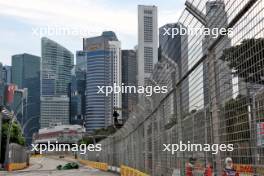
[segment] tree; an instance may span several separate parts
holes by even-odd
[[[239,77],[244,79],[245,81],[246,82],[258,84],[264,84],[264,38],[259,38],[261,39],[247,39],[245,40],[239,45],[234,46],[224,50],[222,55],[220,59],[224,61],[228,62],[228,66],[233,70],[235,71],[232,73]]]
[[[94,130],[91,136],[87,137],[82,137],[84,138],[79,141],[79,144],[93,144],[95,142],[99,142],[104,139],[108,136],[114,134],[116,132],[116,128],[113,126],[109,126],[106,128],[102,128]],[[92,137],[93,136],[95,137]]]
[[[237,147],[237,145],[241,148],[232,152],[234,156],[240,155],[240,157],[234,157],[234,163],[239,161],[241,163],[246,164],[250,163],[252,158],[248,156],[248,154],[249,156],[251,151],[249,146],[250,146],[251,137],[250,134],[251,133],[250,128],[249,112],[248,107],[251,101],[249,96],[239,95],[234,99],[230,99],[227,103],[226,101],[223,111],[224,119],[222,122],[224,123],[222,127],[223,133],[222,138],[223,136],[223,141],[227,143],[232,144],[236,147]],[[240,153],[235,153],[238,152]]]
[[[10,133],[11,131],[10,138],[10,143],[16,143],[20,145],[25,146],[25,139],[22,133],[22,131],[20,125],[15,121],[14,123],[13,121],[11,128]],[[6,147],[6,143],[8,131],[9,125],[9,119],[8,121],[4,121],[2,125],[2,132],[1,149],[1,157],[0,162],[3,163],[5,154]]]

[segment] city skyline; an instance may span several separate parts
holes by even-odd
[[[0,171],[0,175],[60,175],[71,174],[69,169],[73,169],[72,175],[118,175],[124,176],[129,175],[148,176],[195,175],[264,175],[264,15],[264,0],[182,0],[178,1],[144,0],[140,1],[102,0],[63,0],[59,1],[19,0],[8,1],[0,0],[0,32],[3,36],[0,42],[0,133],[0,155],[0,169],[9,171],[22,170],[13,172]],[[3,66],[8,62],[9,52],[12,56],[12,66]],[[2,60],[6,54],[6,61]]]
[[[158,26],[164,25],[165,23],[176,22],[181,14],[184,2],[181,3],[172,1],[164,3],[160,0],[152,1],[147,0],[123,3],[119,1],[111,1],[111,3],[104,1],[93,2],[89,1],[79,1],[79,3],[73,3],[69,1],[65,3],[31,1],[29,0],[22,4],[15,1],[7,2],[0,0],[0,19],[2,22],[0,25],[0,31],[3,35],[0,45],[1,49],[0,56],[0,61],[5,65],[11,65],[11,56],[17,54],[28,53],[39,56],[41,55],[40,50],[41,37],[46,37],[44,36],[35,36],[32,29],[44,28],[51,27],[75,29],[79,29],[83,31],[87,31],[91,35],[81,37],[74,35],[62,36],[64,35],[47,35],[45,36],[61,44],[74,53],[82,47],[82,38],[85,38],[99,35],[104,31],[111,30],[115,32],[122,43],[122,49],[132,49],[137,43],[137,5],[142,4],[151,5],[153,4],[159,7],[158,16],[159,21]],[[94,8],[87,10],[86,8],[90,6]],[[111,5],[113,8],[109,9],[107,5]],[[57,6],[61,9],[58,13]],[[27,41],[26,46],[22,41]],[[68,11],[68,8],[72,8],[72,11]],[[96,18],[92,17],[95,13]],[[59,6],[64,3],[63,7]],[[110,20],[104,20],[110,18]]]

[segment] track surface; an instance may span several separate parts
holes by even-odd
[[[74,159],[68,158],[61,159],[57,157],[39,157],[37,158],[31,158],[30,163],[31,163],[29,168],[23,170],[10,172],[0,172],[0,176],[66,176],[64,175],[71,176],[116,176],[114,175],[116,174],[103,172],[96,169],[91,168],[84,166],[81,165],[79,169],[67,170],[58,170],[55,168],[59,165],[63,165],[69,162],[76,162]]]

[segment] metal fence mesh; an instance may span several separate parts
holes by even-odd
[[[264,0],[232,0],[216,1],[194,0],[187,2],[204,16],[205,21],[197,19],[188,9],[184,10],[178,22],[187,28],[218,28],[229,27],[233,28],[233,35],[215,37],[211,35],[207,36],[201,35],[189,35],[183,38],[181,45],[181,63],[177,63],[167,56],[170,55],[164,51],[160,60],[154,70],[151,78],[153,85],[167,85],[169,90],[168,94],[155,94],[140,101],[136,109],[131,113],[129,118],[123,127],[116,133],[101,142],[102,146],[102,152],[90,152],[86,155],[79,156],[90,160],[105,162],[113,166],[126,165],[155,176],[168,175],[175,173],[185,174],[186,164],[191,157],[196,159],[194,175],[203,175],[205,167],[208,163],[212,164],[214,175],[220,175],[224,166],[224,158],[232,157],[236,168],[241,174],[256,175],[264,175],[264,54]],[[217,153],[198,151],[193,152],[189,151],[172,153],[164,150],[163,144],[179,144],[181,140],[183,143],[204,144],[234,144],[234,151]]]

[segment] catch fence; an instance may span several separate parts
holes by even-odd
[[[153,85],[167,86],[169,90],[167,94],[154,94],[150,97],[141,97],[136,108],[129,114],[129,118],[119,131],[100,142],[102,146],[102,152],[89,152],[85,155],[80,155],[81,158],[93,161],[106,163],[111,166],[119,167],[123,165],[136,169],[153,176],[186,175],[186,169],[192,157],[194,161],[193,175],[203,175],[210,164],[215,175],[220,175],[225,165],[224,161],[226,157],[232,157],[236,170],[242,175],[264,175],[264,37],[264,0],[218,0],[214,1],[198,0],[186,1],[186,7],[179,19],[176,26],[183,26],[188,29],[195,28],[209,29],[218,28],[233,28],[232,34],[215,37],[211,35],[184,35],[174,39],[166,38],[160,39],[160,43],[164,42],[170,47],[160,46],[162,53],[158,63],[155,67],[149,82]],[[187,144],[223,144],[233,144],[234,151],[219,151],[215,154],[211,151],[178,151],[173,152],[164,149],[164,144],[180,144],[181,142]]]

